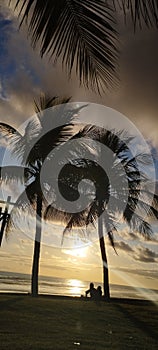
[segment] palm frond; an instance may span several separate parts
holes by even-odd
[[[118,255],[115,245],[114,237],[113,232],[114,231],[109,231],[108,234],[109,241],[116,254]]]
[[[66,234],[70,234],[73,228],[75,228],[79,229],[78,232],[78,237],[80,237],[82,241],[88,242],[87,241],[87,235],[83,227],[86,228],[85,223],[85,211],[84,211],[78,215],[76,212],[76,214],[72,214],[70,219],[66,225],[65,229],[64,227],[62,238],[61,245],[63,245],[64,237],[65,239]],[[72,234],[73,236],[73,231]]]
[[[91,124],[87,124],[87,125],[82,127],[78,132],[73,135],[72,139],[75,139],[80,141],[80,139],[86,137],[84,138],[96,139],[98,130],[97,127]],[[84,106],[87,107],[87,105]]]
[[[11,137],[14,135],[18,135],[17,134],[20,136],[22,135],[13,127],[5,123],[2,123],[1,121],[0,126],[0,134],[1,132],[4,136]]]
[[[98,216],[99,216],[98,203],[97,204],[96,200],[93,200],[88,209],[87,212],[86,222],[86,226],[89,226],[87,225],[92,224],[95,228],[95,222]]]
[[[74,133],[74,128],[73,130],[74,123],[74,119],[81,109],[86,107],[82,106],[78,108],[70,107],[72,106],[67,105],[66,101],[69,102],[69,99],[65,100],[67,99],[59,100],[55,101],[56,104],[53,103],[54,109],[46,110],[41,119],[41,123],[42,127],[41,132],[40,132],[36,141],[30,150],[30,151],[26,160],[26,163],[35,161],[35,159],[40,159],[44,161],[51,151],[52,152],[55,148],[60,146],[70,139]],[[63,100],[65,102],[60,104]]]
[[[116,66],[117,56],[116,41],[117,34],[115,29],[114,16],[114,9],[104,0],[47,0],[43,1],[39,0],[16,0],[16,8],[20,5],[19,15],[22,16],[21,24],[29,18],[28,32],[32,39],[32,44],[34,48],[40,40],[41,50],[41,56],[48,54],[54,57],[55,61],[61,57],[63,63],[66,67],[70,76],[75,66],[76,73],[79,77],[81,83],[88,87],[99,90],[107,86],[112,85],[116,75]]]
[[[154,26],[158,27],[158,4],[157,0],[113,0],[113,4],[116,11],[118,7],[123,10],[125,21],[126,21],[127,16],[130,14],[132,21],[134,25],[134,28],[136,28],[137,24],[141,27],[142,27],[142,23],[146,23],[144,24],[148,27],[150,27]]]
[[[158,195],[154,194],[154,196],[152,196],[153,200],[152,204],[158,211]]]
[[[15,213],[17,214],[16,208],[13,208],[10,213],[8,218],[5,230],[5,237],[7,241],[9,239],[9,235],[12,230],[16,227],[15,218]]]
[[[61,144],[69,139],[72,135],[72,125],[68,125],[70,126],[61,126],[57,128],[51,130],[45,134],[40,137],[39,139],[33,146],[27,154],[27,158],[25,158],[25,161],[28,165],[29,163],[33,163],[38,159],[39,159],[43,162],[49,154],[55,148]]]
[[[128,203],[134,214],[134,209],[135,207],[140,216],[141,213],[142,218],[144,213],[145,215],[146,216],[155,219],[155,218],[158,219],[158,206],[157,209],[154,205],[154,201],[153,200],[152,205],[149,201],[149,195],[147,196],[142,196],[142,192],[141,194],[141,198],[139,195],[140,194],[135,191],[131,191],[130,200],[129,198]]]
[[[99,171],[99,167],[93,162],[82,159],[77,159],[75,164],[71,163],[71,172],[72,178],[70,182],[79,182],[84,178],[90,178],[95,184],[97,191],[95,198],[87,209],[86,225],[94,223],[98,216],[99,216],[106,210],[111,217],[111,226],[108,227],[107,232],[111,232],[111,231],[118,213],[123,215],[124,219],[130,228],[148,237],[150,237],[152,230],[150,224],[143,219],[145,213],[145,216],[158,219],[158,199],[153,194],[146,190],[145,184],[149,188],[150,182],[147,175],[138,169],[140,166],[149,165],[149,167],[151,162],[148,154],[137,154],[133,157],[127,144],[134,138],[127,135],[123,136],[124,141],[122,141],[122,134],[116,134],[105,130],[97,129],[90,125],[82,129],[72,138],[91,137],[95,140],[98,140],[105,144],[116,154],[120,161],[116,163],[115,158],[108,159],[108,164],[111,169],[110,180],[115,188],[107,186],[108,180],[105,179],[105,174]],[[101,197],[99,194],[99,182],[101,185]],[[126,177],[122,169],[122,164],[126,173]],[[106,218],[106,225],[110,222]],[[108,196],[110,196],[110,201],[108,204]],[[76,163],[76,169],[72,168]],[[103,185],[105,180],[105,187]],[[95,175],[97,172],[97,178]]]
[[[69,103],[71,99],[71,97],[61,97],[63,98],[55,97],[51,97],[45,93],[41,93],[39,100],[34,101],[35,103],[35,107],[39,112],[40,123],[41,123],[43,129],[45,130],[45,129],[49,130],[53,128],[55,128],[55,126],[70,124],[74,118],[74,115],[78,114],[81,110],[87,106],[88,105],[78,106],[80,107],[75,107]]]
[[[37,100],[36,98],[34,101],[35,108],[35,112],[40,115],[43,115],[44,111],[52,107],[58,106],[62,104],[66,104],[71,101],[71,97],[64,97],[60,98],[56,96],[51,97],[49,94],[43,93],[41,93],[39,99]]]
[[[102,144],[105,145],[111,150],[118,156],[122,158],[122,156],[127,154],[128,151],[128,155],[127,157],[129,161],[129,148],[128,144],[133,140],[133,136],[129,136],[128,134],[123,131],[117,132],[116,134],[115,130],[107,130],[103,128],[99,127],[95,127],[97,126],[90,124],[85,126],[78,132],[78,133],[73,136],[74,139],[85,138],[83,137],[89,138],[93,140],[98,141]]]
[[[9,183],[13,181],[20,182],[21,184],[25,184],[25,182],[29,179],[30,175],[30,169],[26,167],[18,166],[2,166],[4,167],[0,167],[0,182]]]
[[[138,232],[139,233],[143,235],[148,239],[149,239],[152,233],[152,228],[150,224],[146,221],[138,214],[137,214],[132,206],[128,205],[130,204],[128,203],[123,215],[123,217],[125,221],[132,231]]]
[[[35,117],[30,120],[26,126],[23,135],[15,134],[12,141],[11,145],[13,150],[12,152],[19,160],[19,157],[21,161],[24,165],[29,162],[33,162],[37,159],[41,159],[41,156],[45,150],[45,153],[49,154],[49,151],[53,149],[53,141],[55,146],[57,145],[57,141],[62,142],[62,138],[70,137],[73,134],[69,131],[73,127],[67,124],[67,122],[71,122],[73,118],[73,114],[65,116],[65,121],[63,113],[65,108],[60,104],[65,104],[69,102],[70,98],[62,98],[52,97],[52,98],[42,92],[38,100],[34,101],[35,105],[35,109],[37,113]],[[66,126],[62,126],[57,129],[55,125],[62,124],[62,119]],[[55,111],[48,109],[51,107],[56,107]],[[57,107],[60,109],[57,112]],[[49,149],[47,148],[49,144]],[[50,145],[52,146],[50,150]],[[47,149],[48,153],[46,152]]]
[[[10,143],[11,149],[12,154],[19,160],[20,160],[22,164],[26,165],[26,160],[30,151],[34,145],[42,128],[40,123],[39,122],[38,118],[34,117],[35,118],[30,119],[25,128],[24,133],[23,135],[15,134],[12,138]]]
[[[47,94],[41,94],[39,100],[40,101],[34,100],[35,110],[36,113],[40,113],[46,109],[52,107],[54,105],[54,101],[58,98],[55,96],[51,97],[46,95]]]
[[[28,191],[25,189],[20,195],[15,203],[10,213],[9,218],[7,222],[6,229],[6,238],[8,239],[11,231],[19,226],[19,223],[24,212],[28,214],[27,215],[35,216],[36,211],[36,196],[32,194],[30,190]]]
[[[37,196],[38,196],[42,199],[45,209],[47,204],[48,207],[48,203],[46,202],[45,195],[44,191],[42,191],[39,178],[36,178],[35,180],[28,184],[26,186],[22,193],[19,196],[14,205],[14,207],[18,209],[19,210],[25,211],[26,210],[30,210],[31,208],[35,210],[36,209],[37,201]]]
[[[57,222],[61,222],[65,225],[64,234],[71,231],[73,227],[74,228],[81,228],[86,226],[86,218],[87,212],[88,211],[84,210],[78,213],[65,212],[59,208],[57,209],[52,203],[46,207],[44,214],[44,220],[48,221]]]

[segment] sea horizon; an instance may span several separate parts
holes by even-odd
[[[81,295],[85,295],[85,291],[88,289],[90,281],[84,281],[80,279],[74,279],[39,275],[39,294],[51,295],[72,296],[80,297]],[[0,293],[30,293],[31,289],[31,275],[29,274],[20,273],[5,271],[0,271]],[[131,286],[114,284],[110,284],[111,297],[117,298],[121,298],[144,299],[149,300],[158,301],[158,290],[154,289],[140,288]],[[103,289],[103,284],[100,282],[93,281],[96,287],[100,284]]]

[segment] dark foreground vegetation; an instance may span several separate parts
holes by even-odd
[[[0,294],[0,346],[1,350],[53,350],[73,350],[77,349],[90,350],[104,350],[109,349],[116,350],[137,349],[148,350],[157,349],[157,339],[158,321],[157,306],[151,302],[121,299],[113,300],[107,303],[103,301],[99,303],[84,300],[77,298],[55,298],[49,296],[34,298],[28,295],[16,295]]]

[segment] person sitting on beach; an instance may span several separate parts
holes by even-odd
[[[87,298],[88,293],[89,295],[90,293],[90,297],[93,299],[97,299],[98,293],[97,289],[95,287],[94,289],[94,284],[92,283],[90,283],[90,287],[85,293]]]
[[[101,286],[98,286],[97,289],[99,299],[103,298],[102,297],[102,291]]]

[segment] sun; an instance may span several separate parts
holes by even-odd
[[[67,250],[69,249],[64,249],[63,252],[68,255],[74,256],[75,257],[84,258],[86,257],[88,252],[88,248],[86,247],[82,248],[77,248],[71,249]]]

